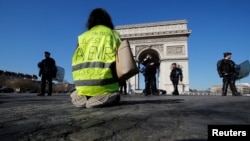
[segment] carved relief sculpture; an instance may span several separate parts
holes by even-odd
[[[185,54],[184,47],[185,46],[167,46],[167,55],[184,55]]]

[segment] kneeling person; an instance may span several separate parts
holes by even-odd
[[[72,102],[76,107],[82,107],[91,108],[107,106],[116,105],[120,101],[119,88],[117,77],[114,71],[115,67],[114,65],[116,60],[115,56],[115,52],[119,46],[120,42],[118,33],[113,30],[114,28],[111,18],[107,12],[104,9],[98,8],[94,9],[90,15],[87,25],[88,31],[85,32],[78,37],[78,45],[74,53],[72,60],[72,71],[74,82],[76,87],[76,91],[71,94]]]

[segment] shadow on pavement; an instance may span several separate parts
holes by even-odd
[[[181,103],[185,100],[183,99],[169,99],[167,100],[142,100],[132,101],[134,100],[128,101],[130,100],[124,101],[120,101],[120,105],[128,105],[143,104],[172,104]]]

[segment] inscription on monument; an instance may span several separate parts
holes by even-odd
[[[163,42],[178,41],[186,41],[187,39],[187,37],[157,37],[159,38],[147,39],[131,39],[128,41],[132,44],[136,44],[147,43],[156,43]]]
[[[181,30],[185,30],[187,29],[186,24],[175,24],[173,25],[158,26],[146,27],[140,27],[136,28],[124,29],[118,30],[116,31],[120,32],[121,35],[128,34],[139,34],[146,33],[159,32],[170,31]]]

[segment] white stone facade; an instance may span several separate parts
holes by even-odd
[[[182,93],[185,91],[189,91],[189,74],[188,67],[189,69],[188,60],[188,36],[192,33],[187,27],[187,20],[179,20],[177,21],[171,21],[151,23],[130,25],[119,26],[115,28],[120,34],[121,41],[125,39],[129,40],[130,45],[136,61],[139,64],[143,58],[148,53],[152,53],[153,57],[157,58],[160,62],[160,66],[158,80],[157,85],[159,89],[166,90],[169,95],[173,91],[173,87],[169,77],[171,70],[171,64],[175,62],[182,68],[183,72],[183,80],[179,86],[179,92]],[[139,85],[139,75],[136,76],[130,79],[129,82],[133,89],[138,89]]]
[[[250,94],[250,83],[237,83],[236,85],[237,91],[241,93],[242,94]],[[221,95],[222,93],[222,85],[214,85],[216,86],[212,86],[210,90],[210,92],[216,95]],[[232,93],[230,89],[230,86],[228,86],[228,92],[227,90],[228,95],[232,95]]]

